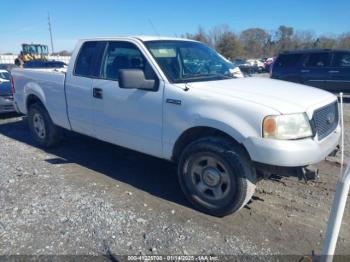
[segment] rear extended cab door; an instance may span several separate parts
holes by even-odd
[[[305,59],[302,67],[300,72],[303,80],[304,84],[323,89],[331,91],[332,87],[329,84],[329,72],[331,69],[330,65],[331,63],[331,52],[325,51],[321,51],[323,52],[318,52],[310,53]]]
[[[330,78],[329,81],[329,85],[332,86],[332,91],[337,92],[339,92],[350,93],[350,52],[344,51],[335,51],[333,55],[332,63],[332,67],[329,71]]]
[[[65,87],[67,106],[67,112],[72,130],[83,134],[95,137],[94,126],[92,122],[94,113],[93,102],[93,94],[92,87],[93,79],[98,76],[100,67],[101,59],[106,43],[105,41],[87,41],[85,42],[79,42],[72,57],[71,62],[67,70]]]

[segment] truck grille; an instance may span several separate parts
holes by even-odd
[[[320,140],[326,137],[333,132],[336,128],[338,124],[339,120],[338,104],[339,103],[335,102],[318,109],[314,112],[313,119],[315,130],[318,136],[319,141]]]

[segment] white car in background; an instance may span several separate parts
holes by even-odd
[[[265,67],[263,62],[258,59],[248,59],[247,62],[251,67],[256,68],[255,70],[258,72],[262,72],[263,71]]]

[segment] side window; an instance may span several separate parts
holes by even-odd
[[[296,65],[300,60],[302,56],[302,54],[290,54],[288,55],[280,55],[276,61],[274,65],[276,67],[291,67],[296,66]]]
[[[107,49],[101,69],[101,78],[105,79],[114,80],[118,80],[119,70],[124,69],[138,69],[143,70],[146,78],[149,79],[155,79],[155,74],[153,70],[138,48],[134,45],[130,43],[126,42],[110,42]]]
[[[328,53],[312,53],[314,54],[310,54],[305,66],[308,67],[326,67],[330,65],[330,54]]]
[[[75,72],[74,70],[75,75],[84,76],[90,76],[91,74],[93,63],[94,57],[94,53],[96,50],[97,46],[97,42],[87,42],[85,43],[84,43],[80,50],[77,60],[76,59]]]
[[[333,66],[340,67],[345,67],[350,68],[350,53],[345,53],[345,52],[343,53],[335,53],[334,55]]]

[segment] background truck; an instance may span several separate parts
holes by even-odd
[[[49,147],[58,143],[63,129],[70,130],[124,147],[178,163],[179,183],[188,199],[196,208],[211,215],[222,216],[239,210],[251,199],[258,180],[274,172],[293,174],[302,167],[321,161],[337,147],[340,135],[339,119],[337,98],[333,94],[317,89],[283,81],[259,78],[233,78],[231,72],[233,65],[207,46],[195,41],[173,38],[147,37],[116,37],[79,40],[67,69],[59,72],[52,69],[27,69],[17,68],[12,71],[16,110],[27,115],[31,132],[39,145]]]

